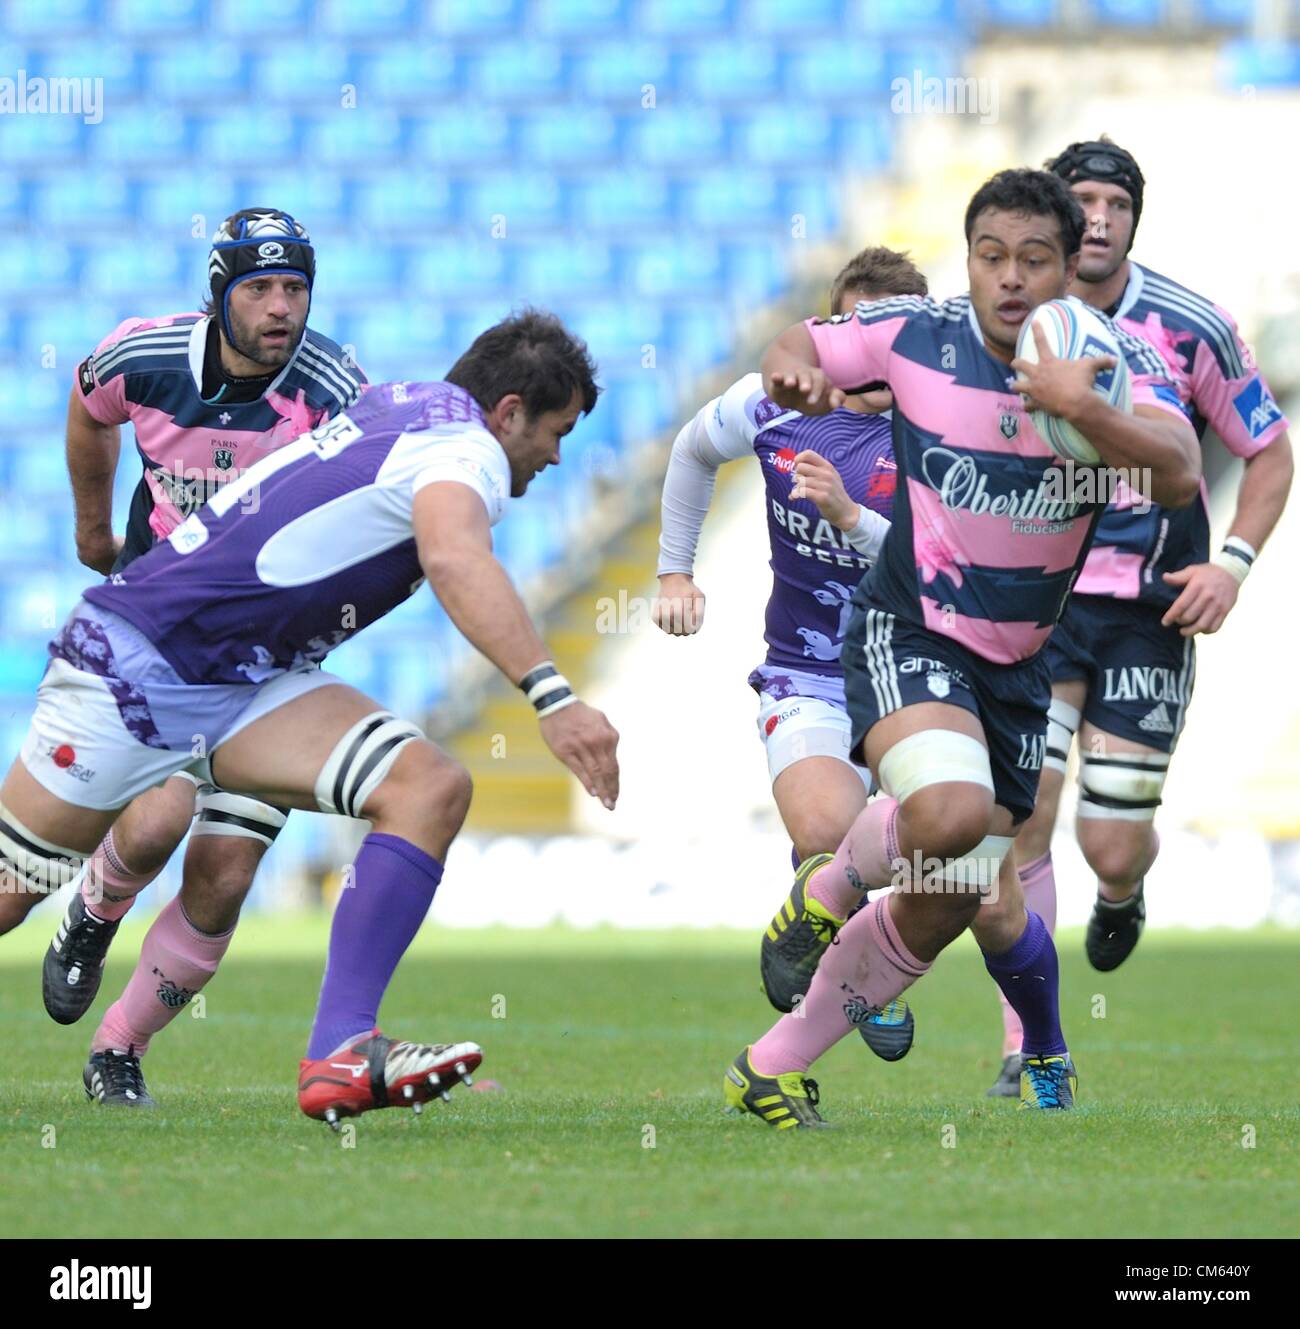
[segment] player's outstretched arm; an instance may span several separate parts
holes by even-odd
[[[796,323],[785,330],[771,343],[764,355],[761,366],[765,392],[779,406],[812,415],[828,414],[843,405],[846,393],[833,384],[821,365],[817,349],[807,328],[803,323]]]
[[[466,484],[444,481],[425,485],[415,496],[412,517],[420,564],[436,596],[460,632],[515,685],[549,661],[549,655],[507,573],[492,552],[490,523],[481,497]],[[618,795],[617,733],[602,713],[567,695],[540,709],[542,736],[558,759],[576,775],[587,791],[612,810]]]
[[[70,396],[66,430],[66,458],[73,491],[77,556],[81,563],[104,575],[110,572],[124,542],[111,531],[113,483],[120,451],[120,428],[115,425],[103,425],[92,416],[83,403],[79,386],[74,385]]]

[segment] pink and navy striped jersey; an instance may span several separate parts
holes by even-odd
[[[145,473],[134,498],[121,565],[165,536],[223,485],[271,452],[356,402],[367,379],[341,347],[308,327],[290,360],[256,401],[206,403],[202,396],[203,370],[210,318],[193,312],[148,319],[129,318],[113,330],[78,368],[78,383],[85,408],[103,425],[132,424]]]
[[[1269,445],[1287,428],[1287,422],[1242,340],[1230,315],[1208,299],[1134,261],[1126,291],[1111,316],[1119,326],[1149,342],[1160,353],[1199,438],[1211,427],[1235,456],[1248,459]],[[1135,600],[1167,608],[1181,591],[1165,582],[1162,574],[1209,560],[1209,528],[1206,487],[1202,481],[1200,499],[1177,511],[1143,503],[1143,511],[1133,511],[1132,500],[1122,493],[1104,512],[1074,592]]]
[[[824,370],[835,385],[848,389],[883,380],[893,389],[893,447],[899,475],[891,527],[878,562],[864,583],[873,599],[898,617],[949,638],[986,660],[1006,665],[1030,658],[1041,648],[1061,614],[1103,506],[1074,499],[1049,475],[1059,461],[1034,428],[1020,397],[1007,386],[1015,373],[986,350],[968,294],[941,302],[921,297],[899,297],[859,304],[852,315],[806,323]],[[1153,405],[1185,419],[1159,357],[1148,344],[1117,330],[1131,374],[1134,405]]]

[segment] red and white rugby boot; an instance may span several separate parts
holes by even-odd
[[[448,1045],[429,1045],[388,1039],[376,1029],[360,1035],[326,1058],[300,1061],[298,1099],[301,1110],[310,1117],[324,1120],[337,1131],[339,1117],[355,1116],[377,1108],[410,1106],[418,1115],[422,1104],[437,1095],[449,1101],[451,1089],[458,1084],[472,1085],[471,1074],[483,1060],[480,1046],[467,1042]]]

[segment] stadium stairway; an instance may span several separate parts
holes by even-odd
[[[534,713],[524,698],[498,675],[487,689],[476,719],[452,736],[445,746],[469,769],[475,787],[466,829],[496,833],[559,834],[572,830],[576,788],[574,777],[552,755],[542,739]],[[604,617],[611,614],[610,627],[619,627],[618,607],[653,594],[658,541],[658,505],[609,544],[594,576],[563,599],[545,618],[545,638],[557,664],[580,696],[595,675]]]

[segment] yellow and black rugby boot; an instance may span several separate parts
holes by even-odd
[[[830,1124],[822,1119],[816,1109],[819,1102],[818,1084],[795,1070],[772,1077],[761,1075],[754,1069],[750,1060],[750,1048],[746,1047],[729,1068],[724,1078],[724,1093],[729,1111],[753,1113],[777,1129],[802,1128],[828,1128]]]
[[[1070,1057],[1067,1053],[1063,1055],[1024,1055],[1021,1060],[1019,1109],[1066,1110],[1073,1108],[1077,1091],[1077,1073]]]
[[[791,892],[767,929],[761,944],[760,967],[764,988],[769,1001],[779,1011],[790,1012],[807,991],[823,954],[834,941],[846,919],[835,915],[815,898],[807,894],[806,886],[813,873],[834,857],[823,852],[804,860],[798,868]]]
[[[901,996],[882,1006],[869,1006],[857,996],[844,1005],[845,1014],[858,1030],[864,1041],[878,1057],[889,1062],[901,1060],[911,1049],[914,1039],[914,1016],[907,1002]]]

